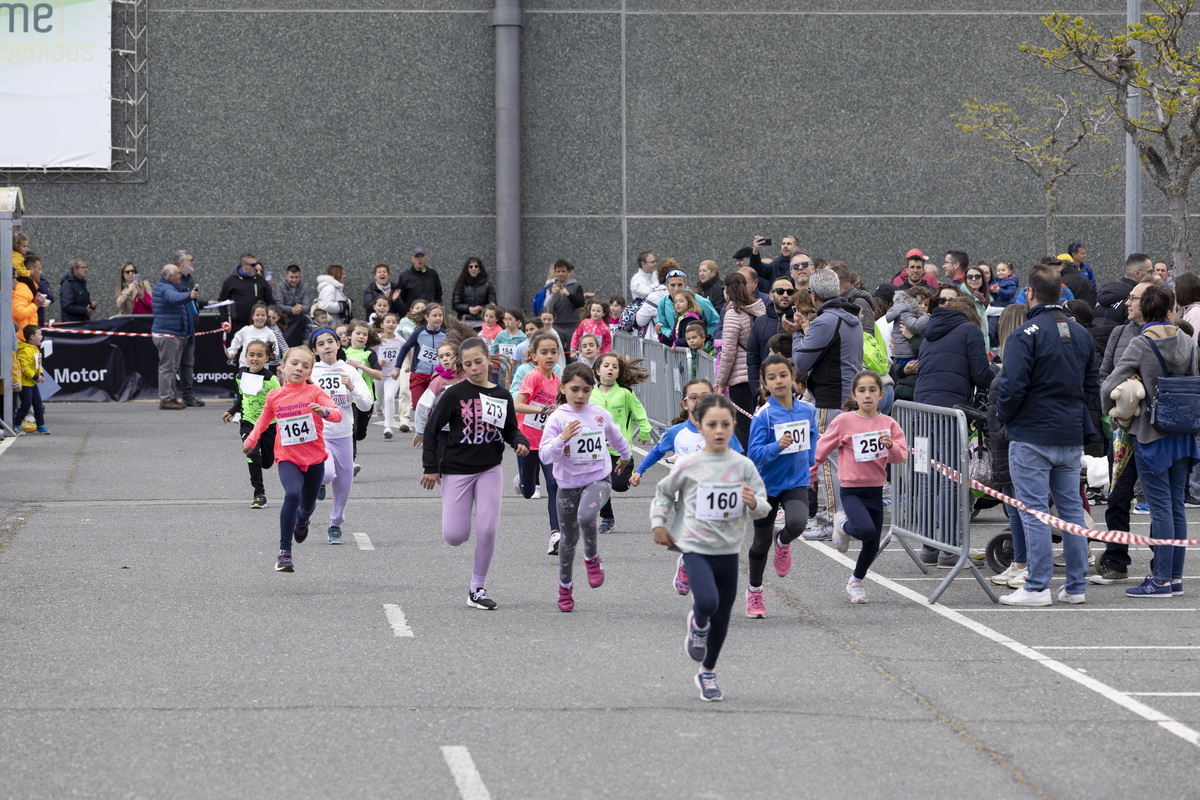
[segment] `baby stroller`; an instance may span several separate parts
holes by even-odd
[[[975,405],[960,404],[953,407],[963,412],[967,419],[970,437],[968,467],[971,478],[995,489],[999,489],[993,483],[991,465],[991,445],[989,433],[986,395],[979,393]],[[1006,530],[990,538],[985,549],[985,558],[988,566],[997,573],[1003,572],[1013,561],[1012,535],[1010,530]],[[972,488],[973,501],[970,519],[975,519],[981,511],[1000,505],[1002,501]]]

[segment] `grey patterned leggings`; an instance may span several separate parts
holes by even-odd
[[[560,582],[568,586],[572,580],[572,570],[576,546],[582,531],[585,559],[594,559],[598,554],[598,538],[597,529],[600,510],[609,499],[611,492],[611,483],[607,477],[585,487],[573,488],[558,487],[557,508],[561,532],[559,548]]]

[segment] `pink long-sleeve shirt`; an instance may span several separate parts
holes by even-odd
[[[908,450],[904,434],[897,422],[883,413],[873,417],[865,417],[854,411],[840,414],[832,421],[817,443],[815,465],[818,469],[829,457],[834,449],[838,448],[838,475],[842,486],[862,488],[882,486],[886,479],[886,465],[903,463],[908,458]],[[887,450],[878,445],[878,436],[866,435],[887,430],[893,441],[893,447]],[[873,457],[869,460],[859,461],[855,458]]]

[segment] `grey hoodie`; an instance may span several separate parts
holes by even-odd
[[[1200,374],[1197,369],[1197,346],[1193,340],[1173,325],[1156,325],[1146,330],[1148,334],[1135,337],[1128,345],[1109,376],[1102,383],[1100,394],[1103,413],[1109,414],[1114,404],[1111,392],[1134,373],[1140,375],[1146,391],[1146,398],[1140,415],[1133,418],[1130,430],[1140,444],[1147,444],[1168,436],[1151,425],[1149,408],[1156,392],[1158,379],[1164,373],[1146,337],[1152,335],[1165,363],[1173,373],[1181,376],[1189,372],[1194,376]]]
[[[886,313],[885,320],[892,323],[898,320],[915,336],[923,336],[930,319],[929,313],[921,313],[916,300],[901,289],[895,293],[893,305]],[[907,337],[902,332],[898,323],[892,326],[892,353],[895,359],[913,359],[915,355]]]
[[[822,303],[815,319],[809,325],[807,333],[797,332],[793,335],[793,360],[798,370],[808,374],[807,387],[813,396],[815,406],[824,409],[840,409],[845,399],[850,395],[854,377],[863,365],[863,330],[858,304],[840,297]]]

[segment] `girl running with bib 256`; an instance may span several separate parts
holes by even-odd
[[[881,377],[869,369],[858,373],[853,380],[851,397],[843,405],[848,412],[838,415],[829,425],[817,444],[815,465],[819,468],[834,450],[838,449],[838,474],[841,484],[840,496],[843,511],[834,517],[833,544],[839,552],[846,553],[851,538],[862,541],[862,549],[846,588],[852,603],[867,603],[863,581],[878,552],[882,529],[883,511],[882,487],[886,479],[887,463],[900,464],[907,460],[908,449],[903,431],[894,419],[877,411],[883,390]]]
[[[590,401],[595,384],[594,374],[587,365],[576,362],[566,366],[556,400],[558,406],[546,423],[539,452],[541,461],[552,466],[557,487],[557,508],[562,534],[558,550],[560,568],[558,606],[561,612],[570,612],[574,609],[572,571],[576,546],[581,535],[584,540],[584,556],[589,586],[599,588],[605,579],[598,552],[597,530],[599,513],[611,494],[610,472],[614,471],[608,450],[610,444],[618,450],[622,458],[614,469],[622,473],[630,467],[631,448],[608,411]]]
[[[704,449],[679,458],[673,471],[657,485],[650,512],[655,543],[680,550],[691,582],[694,609],[688,614],[685,650],[692,659],[702,663],[695,680],[704,701],[718,701],[724,698],[716,682],[715,667],[724,641],[737,591],[739,554],[745,529],[743,514],[759,520],[770,513],[765,486],[751,460],[730,450],[729,444],[734,438],[736,412],[731,402],[722,395],[709,394],[697,405],[696,416],[706,443]],[[666,527],[672,514],[671,529]]]
[[[280,369],[284,382],[282,386],[269,392],[261,414],[243,445],[243,454],[250,455],[270,421],[276,421],[275,458],[278,472],[285,494],[280,513],[280,547],[275,569],[281,572],[294,572],[291,554],[292,541],[303,542],[308,535],[309,519],[315,507],[317,491],[323,478],[326,450],[322,434],[325,420],[336,423],[343,419],[342,412],[330,396],[309,381],[315,361],[312,351],[305,347],[293,347],[286,352]]]
[[[762,585],[767,558],[773,542],[775,546],[774,568],[779,577],[787,576],[791,566],[791,543],[803,534],[808,516],[808,492],[817,436],[816,407],[799,399],[805,384],[795,380],[795,368],[790,358],[773,354],[764,360],[760,370],[762,387],[770,396],[752,418],[748,453],[766,484],[770,514],[755,521],[753,542],[749,550],[749,583],[746,596],[746,616],[754,618],[765,618]],[[776,514],[782,504],[785,521],[784,528],[775,534]]]
[[[468,601],[470,607],[488,610],[497,608],[485,590],[485,581],[494,552],[499,521],[503,483],[501,464],[506,441],[520,457],[528,455],[528,441],[519,431],[514,403],[508,391],[490,381],[491,362],[486,341],[480,338],[468,338],[459,346],[458,357],[466,379],[446,389],[433,409],[424,441],[422,486],[429,490],[442,483],[442,528],[445,541],[456,548],[470,538],[473,506],[475,515],[476,543]]]

